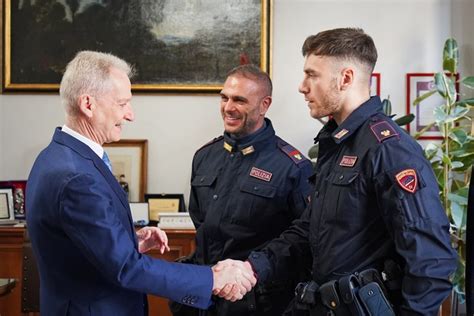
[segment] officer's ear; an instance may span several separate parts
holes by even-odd
[[[272,97],[270,96],[266,96],[261,100],[260,105],[261,103],[260,111],[260,115],[264,116],[268,110],[272,102]]]
[[[346,67],[341,70],[340,87],[341,90],[346,90],[353,84],[354,80],[354,69],[351,67]]]

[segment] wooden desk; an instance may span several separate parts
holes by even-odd
[[[25,238],[25,228],[0,227],[0,278],[14,278],[18,280],[16,287],[7,295],[0,298],[0,315],[13,315],[11,316],[21,315],[21,308],[22,268],[22,251]]]
[[[23,245],[26,241],[26,228],[0,227],[0,278],[15,278],[17,281],[16,287],[7,295],[0,298],[0,315],[16,316],[33,315],[40,315],[36,313],[21,313],[22,265],[23,262],[22,257]],[[195,245],[194,240],[195,234],[195,230],[166,230],[169,240],[170,252],[161,255],[158,251],[153,250],[148,253],[151,257],[172,261],[179,257],[188,255],[195,250]],[[168,308],[167,300],[156,296],[148,295],[149,305],[149,315],[158,315],[162,316],[171,315]]]

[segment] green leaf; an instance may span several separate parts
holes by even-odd
[[[455,103],[456,106],[464,106],[462,107],[470,106],[474,106],[474,98],[471,98],[467,99],[461,100]]]
[[[452,192],[448,197],[449,198],[463,206],[466,206],[468,202],[468,200],[469,188],[467,184],[466,185],[457,190]]]
[[[435,174],[437,181],[441,191],[444,186],[444,182],[443,169],[441,168],[436,168],[438,169],[433,168],[433,170]]]
[[[468,76],[470,77],[466,77],[461,80],[460,83],[469,88],[474,89],[474,76]]]
[[[451,113],[449,115],[446,113],[446,109],[445,105],[440,105],[436,107],[435,107],[433,111],[434,117],[437,124],[440,128],[442,131],[442,127],[441,125],[445,123],[451,123],[465,117],[468,112],[469,114],[469,108],[461,107],[462,106],[454,107],[451,109]]]
[[[443,98],[448,100],[449,104],[451,104],[455,102],[456,98],[456,90],[454,82],[451,78],[447,77],[444,73],[439,72],[434,75],[435,82],[438,92]]]
[[[452,72],[456,69],[456,60],[452,58],[447,58],[443,60],[443,68],[445,71]]]
[[[392,112],[392,110],[391,101],[388,99],[384,99],[382,102],[382,108],[385,115],[390,116]]]
[[[465,165],[462,162],[458,161],[452,161],[451,166],[454,169],[459,168],[461,168]]]
[[[437,92],[437,90],[432,90],[420,96],[413,101],[413,105],[415,106],[421,103],[421,102]]]
[[[455,39],[453,38],[448,38],[445,42],[445,43],[443,51],[443,70],[448,72],[455,73],[457,72],[457,66],[459,62],[459,52],[457,43]]]
[[[451,151],[451,155],[455,156],[456,157],[466,157],[474,155],[474,152],[472,151],[467,150],[463,149],[459,149],[461,150]]]
[[[432,143],[430,143],[424,148],[425,157],[430,161],[434,158],[437,153],[439,149],[440,148],[436,145]]]
[[[448,120],[448,115],[445,110],[445,106],[443,105],[439,105],[434,108],[433,113],[435,120],[438,125],[440,125],[444,123]]]
[[[466,116],[469,112],[470,111],[469,108],[462,107],[460,106],[456,106],[458,107],[453,107],[451,112],[449,116],[449,122],[453,122],[462,118],[466,117]]]
[[[451,186],[451,191],[456,194],[457,194],[457,191],[461,190],[462,188],[466,187],[467,184],[463,181],[458,180],[453,178]],[[464,196],[462,192],[459,193],[459,194],[463,196]]]
[[[464,209],[464,208],[457,203],[453,201],[451,201],[451,210],[452,218],[457,229],[462,229],[465,214]]]
[[[462,146],[468,139],[468,136],[465,130],[461,128],[454,128],[449,135],[450,138]]]
[[[394,120],[394,121],[397,125],[402,126],[406,125],[410,123],[414,120],[415,116],[413,113],[410,113],[410,114],[400,117]]]
[[[445,164],[451,165],[451,158],[450,160],[449,156],[443,154],[442,158],[442,162]]]

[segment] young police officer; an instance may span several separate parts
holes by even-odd
[[[268,241],[280,235],[294,219],[299,218],[306,207],[311,188],[307,181],[313,170],[310,161],[290,145],[275,135],[271,121],[264,116],[271,104],[272,85],[269,76],[257,67],[245,64],[230,71],[221,92],[221,113],[224,123],[225,133],[204,146],[196,152],[192,167],[191,191],[189,211],[197,230],[196,242],[197,246],[192,262],[200,264],[211,265],[226,258],[239,259],[246,259],[251,251],[262,248]],[[244,297],[242,301],[231,303],[218,298],[214,308],[209,310],[207,315],[231,316],[244,315],[280,315],[293,297],[296,274],[287,278],[259,287]],[[180,313],[174,315],[197,315],[197,309],[193,313],[182,308]]]
[[[307,38],[302,49],[305,57],[304,78],[298,90],[304,95],[313,118],[332,117],[316,137],[319,148],[314,190],[311,200],[311,205],[293,226],[259,252],[254,252],[248,257],[260,283],[296,268],[295,257],[312,256],[312,283],[299,287],[297,297],[300,307],[309,309],[312,315],[325,315],[330,311],[336,315],[365,315],[363,310],[371,310],[372,315],[393,315],[392,307],[398,315],[437,315],[439,306],[451,291],[450,275],[456,267],[456,255],[450,244],[448,220],[440,203],[438,186],[429,163],[424,157],[421,146],[383,113],[379,97],[369,97],[370,78],[378,56],[372,38],[359,29],[344,28],[325,31]],[[228,261],[220,264],[237,264],[251,266],[247,263],[235,263]]]

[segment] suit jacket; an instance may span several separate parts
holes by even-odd
[[[43,150],[35,161],[27,183],[27,226],[40,273],[40,301],[41,315],[144,315],[147,309],[145,292],[204,309],[209,306],[213,280],[211,269],[207,267],[165,262],[139,253],[128,201],[124,192],[105,164],[88,146],[57,128],[49,146]]]

